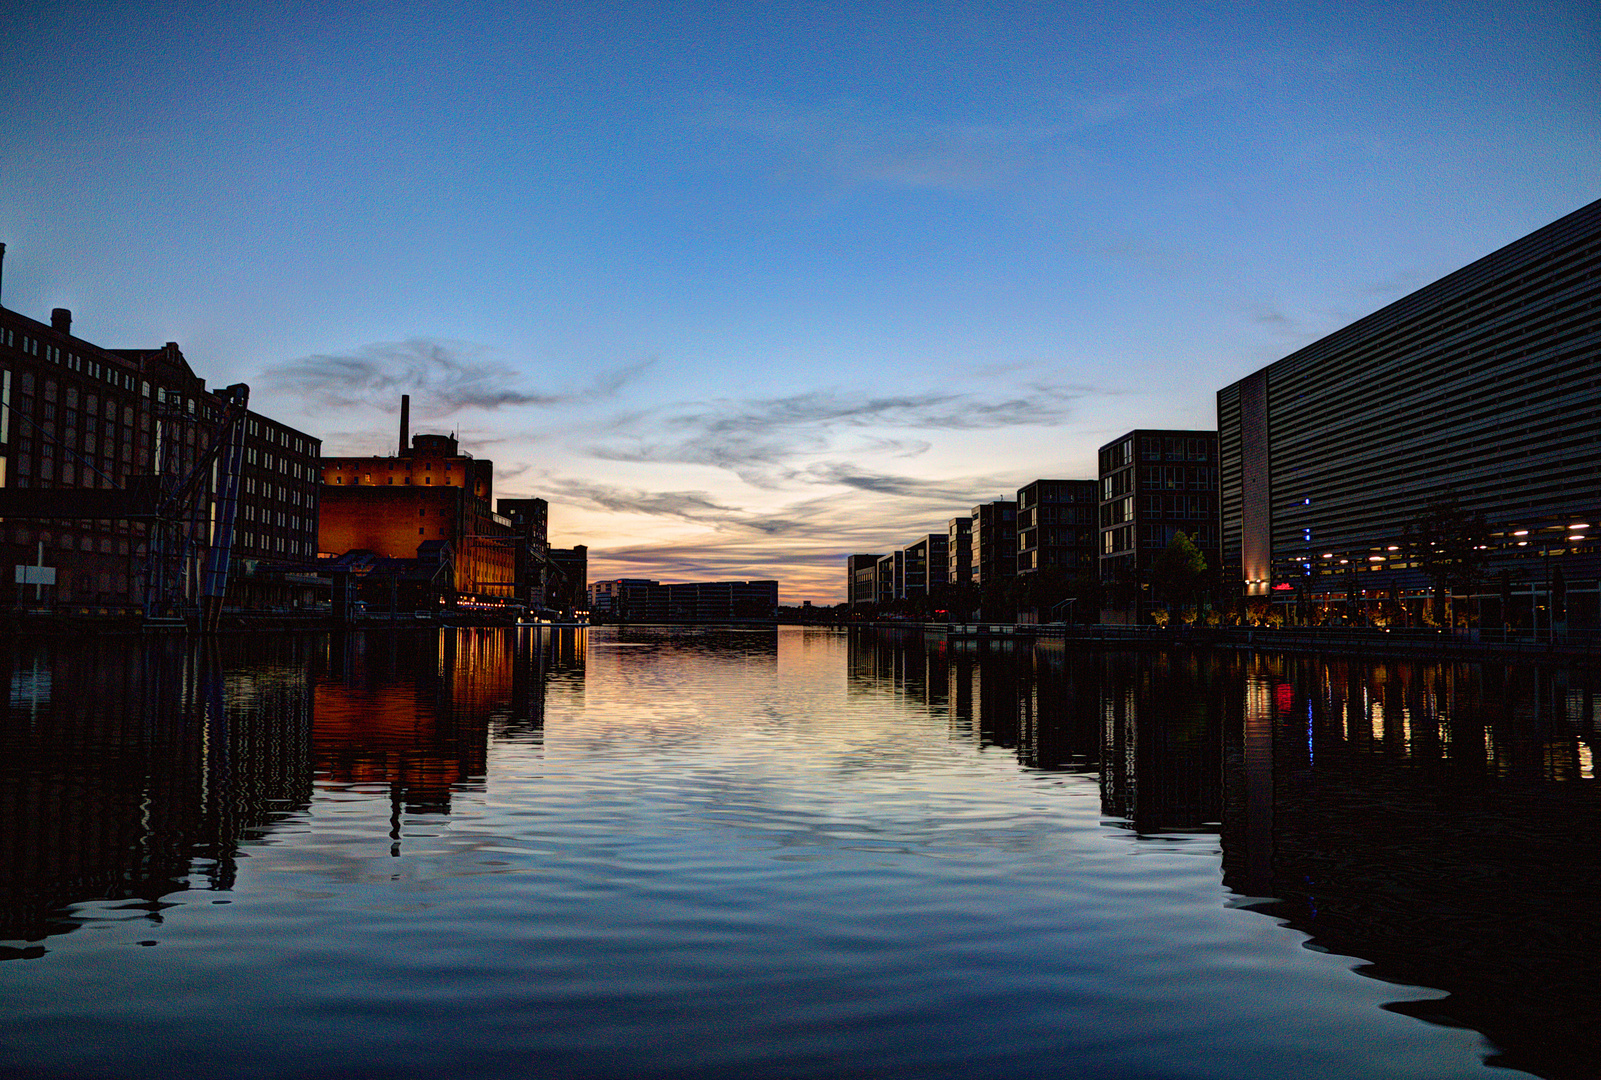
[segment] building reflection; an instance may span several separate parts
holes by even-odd
[[[588,631],[533,628],[466,628],[408,633],[355,633],[331,635],[314,667],[312,683],[316,717],[312,745],[315,778],[320,782],[387,787],[394,817],[393,854],[399,854],[400,815],[449,814],[454,793],[482,790],[490,738],[543,738],[545,681],[552,670],[583,665]]]
[[[1093,659],[1108,669],[1102,678],[1101,711],[1102,753],[1101,785],[1103,813],[1122,819],[1139,834],[1218,829],[1222,819],[1222,735],[1225,701],[1220,684],[1229,676],[1225,666],[1187,651],[1102,654]]]
[[[1257,659],[1249,667],[1243,722],[1236,729],[1224,776],[1229,793],[1223,833],[1224,884],[1257,909],[1309,935],[1308,946],[1367,961],[1359,971],[1384,981],[1444,990],[1446,996],[1394,1002],[1389,1008],[1421,1019],[1477,1029],[1500,1048],[1488,1061],[1550,1077],[1592,1076],[1601,1041],[1590,1019],[1601,952],[1601,794],[1595,783],[1595,675],[1530,668]]]
[[[448,813],[454,793],[482,786],[489,738],[538,741],[543,733],[545,684],[555,674],[582,669],[588,631],[499,629],[209,639],[52,643],[0,652],[0,676],[10,692],[0,739],[0,942],[34,943],[83,925],[73,906],[89,901],[124,901],[156,923],[171,894],[195,889],[228,890],[234,885],[239,851],[308,808],[316,781],[382,785],[390,792],[395,845],[402,813]],[[43,945],[0,945],[0,958],[43,954]]]
[[[141,644],[112,640],[70,646],[9,650],[1,657],[10,691],[0,759],[0,940],[35,942],[81,925],[71,906],[84,900],[122,901],[159,923],[165,895],[189,889],[227,890],[233,886],[238,850],[309,804],[312,788],[310,756],[312,716],[303,639],[279,639],[254,646],[247,666],[237,642],[160,640]],[[0,956],[31,955],[44,950],[12,947]]]
[[[1360,959],[1360,973],[1398,985],[1392,1011],[1479,1031],[1497,1047],[1488,1062],[1555,1078],[1590,1077],[1601,1054],[1601,1033],[1591,1022],[1601,958],[1601,784],[1597,784],[1596,672],[1219,653],[957,650],[864,632],[851,637],[851,681],[855,693],[896,693],[933,716],[949,711],[953,738],[1009,748],[1028,769],[1100,769],[1103,811],[1140,836],[1186,830],[1219,834],[1224,885],[1240,907],[1268,915],[1308,936],[1307,947]],[[941,669],[950,688],[941,696],[921,690]]]

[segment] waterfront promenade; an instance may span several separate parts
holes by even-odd
[[[876,620],[852,625],[955,642],[983,642],[1052,643],[1087,648],[1169,648],[1245,650],[1271,652],[1570,663],[1601,666],[1601,633],[1581,631],[1559,632],[1555,640],[1533,631],[1400,629],[1360,627],[1165,627],[1013,623],[1001,621],[935,622]]]

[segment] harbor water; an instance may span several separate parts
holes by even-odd
[[[341,634],[11,642],[0,653],[8,704],[0,730],[0,1071],[6,1077],[1026,1077],[1162,1078],[1601,1077],[1601,819],[1594,672],[1504,665],[946,643],[870,630],[607,627],[588,630],[422,629]]]

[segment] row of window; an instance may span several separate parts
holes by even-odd
[[[253,438],[261,438],[268,443],[282,446],[299,454],[308,454],[314,458],[319,455],[320,444],[315,440],[308,440],[298,435],[292,435],[286,431],[261,423],[257,419],[251,418],[247,425],[248,434]]]
[[[1142,512],[1149,515],[1190,520],[1210,520],[1215,512],[1215,501],[1212,495],[1143,495],[1141,499]]]
[[[296,557],[309,556],[312,551],[312,545],[298,540],[289,540],[281,536],[273,537],[246,531],[241,534],[241,545],[247,549]]]
[[[1213,467],[1198,468],[1191,466],[1144,466],[1141,478],[1143,487],[1162,490],[1182,490],[1216,492],[1218,486],[1217,469]]]
[[[456,486],[453,477],[445,476],[442,480],[442,486]],[[340,486],[344,485],[344,477],[340,474],[336,474],[333,480],[334,484]],[[408,475],[402,479],[402,486],[409,486],[413,484],[413,478]],[[425,476],[422,483],[426,486],[431,486],[434,478],[430,476]],[[396,482],[393,476],[386,478],[386,485],[392,485]],[[352,477],[352,486],[362,486],[362,482]],[[378,486],[371,483],[371,478],[367,477],[367,486]],[[482,484],[476,490],[482,495]]]
[[[1142,461],[1175,461],[1206,462],[1212,459],[1214,440],[1200,437],[1145,436],[1140,439]]]

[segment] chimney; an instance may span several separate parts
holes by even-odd
[[[72,314],[70,310],[65,308],[53,308],[51,315],[51,324],[53,329],[65,335],[70,335],[71,328]]]
[[[409,395],[403,393],[401,404],[399,439],[400,444],[399,451],[402,456],[408,454],[410,449],[409,424],[409,418],[410,402]]]

